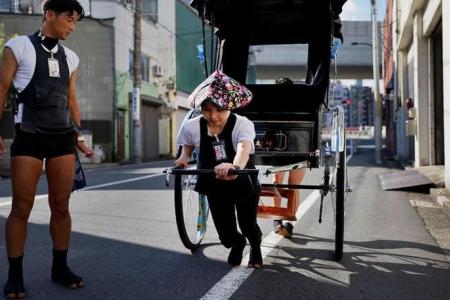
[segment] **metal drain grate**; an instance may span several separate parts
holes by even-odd
[[[379,175],[381,186],[384,190],[395,190],[419,187],[424,187],[428,186],[431,187],[435,184],[416,170],[408,170],[404,171],[386,174]]]

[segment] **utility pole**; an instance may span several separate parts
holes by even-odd
[[[142,35],[141,30],[142,8],[142,0],[135,0],[134,23],[134,40],[133,65],[134,75],[133,80],[132,103],[133,133],[132,131],[132,158],[134,162],[138,162],[142,161],[142,137],[140,116],[141,102],[140,92],[141,88],[141,77],[142,79],[141,70],[141,43]]]
[[[380,78],[379,69],[379,45],[377,15],[376,4],[376,0],[371,0],[372,22],[372,35],[373,57],[373,71],[374,83],[373,87],[374,97],[374,128],[375,150],[375,162],[380,165],[382,161],[382,123],[381,125],[382,106],[381,99],[379,89],[379,82]]]

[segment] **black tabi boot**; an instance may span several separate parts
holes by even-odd
[[[26,297],[25,290],[23,282],[23,271],[22,267],[23,255],[18,257],[8,257],[9,267],[8,278],[7,282],[4,287],[3,292],[5,297],[9,299],[22,298]]]
[[[243,251],[245,247],[246,243],[246,240],[244,236],[240,235],[239,235],[236,241],[232,247],[228,257],[228,263],[233,266],[238,266],[241,264]]]
[[[52,276],[52,280],[57,283],[68,288],[74,289],[83,287],[84,286],[82,278],[71,271],[67,265],[67,254],[68,250],[53,250],[53,255]]]
[[[260,236],[257,240],[251,241],[250,245],[251,245],[250,253],[249,255],[248,268],[253,268],[257,269],[262,267],[263,263],[262,255],[261,250],[261,242],[262,237]]]

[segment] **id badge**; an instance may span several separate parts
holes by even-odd
[[[60,76],[60,72],[58,60],[53,58],[48,58],[49,76],[50,77],[54,77],[59,78]]]
[[[225,142],[222,140],[218,141],[214,141],[212,144],[215,156],[215,158],[217,162],[226,160],[227,158],[227,156],[225,148]]]

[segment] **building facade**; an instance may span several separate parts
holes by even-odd
[[[441,0],[389,0],[388,5],[388,11],[392,16],[392,46],[394,70],[392,99],[395,110],[395,117],[397,124],[397,152],[400,157],[408,157],[413,150],[414,166],[445,165],[445,180],[446,188],[450,187],[450,140],[449,136],[450,116],[450,82],[444,79],[450,78],[450,2]]]
[[[349,95],[351,100],[351,103],[348,108],[350,116],[349,120],[348,127],[373,126],[373,93],[371,87],[363,86],[361,80],[358,80],[356,84],[350,87]]]

